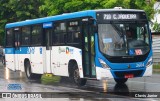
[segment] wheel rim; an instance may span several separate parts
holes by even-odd
[[[74,72],[74,80],[77,84],[78,82],[80,77],[79,74],[79,70],[77,68]]]

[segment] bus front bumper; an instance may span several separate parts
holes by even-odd
[[[152,74],[152,65],[150,65],[150,66],[146,68],[132,69],[119,70],[105,69],[100,67],[96,67],[96,71],[97,79],[100,80],[104,79],[105,77],[105,79],[116,78],[131,78],[138,77],[147,76],[151,76]]]

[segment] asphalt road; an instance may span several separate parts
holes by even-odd
[[[56,101],[118,101],[129,101],[127,100],[134,101],[160,101],[160,78],[160,74],[154,74],[150,77],[137,78],[129,79],[126,84],[122,85],[117,85],[112,79],[108,80],[96,81],[98,80],[88,80],[86,86],[82,87],[78,87],[72,83],[69,78],[62,78],[60,82],[48,85],[42,84],[41,81],[33,80],[29,80],[26,78],[24,73],[20,72],[14,72],[7,69],[0,63],[0,82],[1,80],[0,87],[0,92],[6,93],[10,92],[11,94],[15,93],[20,94],[18,93],[23,92],[22,94],[25,92],[35,92],[39,95],[39,92],[49,92],[44,94],[47,99],[41,98],[36,98],[31,97],[25,98],[25,96],[19,96],[21,97],[20,99],[18,95],[13,96],[11,96],[15,98],[1,98],[0,100],[5,101],[19,101],[17,100],[24,101],[30,101],[28,100],[37,101],[51,101],[49,100]],[[22,89],[18,90],[11,90],[7,87],[11,84],[20,84]],[[145,95],[151,94],[152,92],[152,96],[151,98],[147,97],[145,99]],[[156,97],[156,95],[159,96],[159,98]],[[44,97],[43,94],[40,96]]]

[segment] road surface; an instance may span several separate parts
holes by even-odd
[[[160,101],[160,97],[158,98],[154,96],[153,95],[150,99],[148,97],[144,99],[145,95],[149,93],[149,95],[151,91],[154,95],[159,94],[158,96],[160,96],[160,74],[153,74],[153,76],[152,77],[138,78],[129,79],[126,84],[122,85],[117,85],[114,81],[113,79],[109,80],[104,80],[100,81],[94,80],[88,80],[86,86],[82,87],[78,87],[72,83],[69,78],[62,78],[60,82],[59,83],[55,83],[48,85],[42,84],[41,81],[35,80],[28,80],[25,75],[25,73],[19,72],[15,72],[5,68],[1,63],[0,65],[0,82],[1,80],[0,87],[0,92],[4,94],[9,93],[11,93],[13,98],[5,98],[5,96],[0,96],[2,101],[19,101],[17,100],[24,101],[30,101],[28,100],[37,101],[48,101],[52,100],[59,101],[106,101],[115,101],[119,100],[122,101],[129,101],[127,100],[134,101]],[[11,90],[7,87],[12,84],[18,84],[22,87],[21,88],[20,90]],[[37,97],[32,96],[32,92],[36,93]],[[18,94],[24,94],[20,96]],[[48,93],[43,93],[46,92]],[[46,97],[45,99],[43,98]]]

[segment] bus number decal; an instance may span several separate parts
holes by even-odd
[[[140,62],[142,63],[138,63],[137,62],[136,67],[144,67],[144,63]]]
[[[40,48],[40,54],[42,54],[42,48]]]
[[[28,47],[27,53],[30,54],[34,54],[35,50],[35,48],[33,47]]]
[[[111,14],[104,14],[104,19],[111,19]]]

